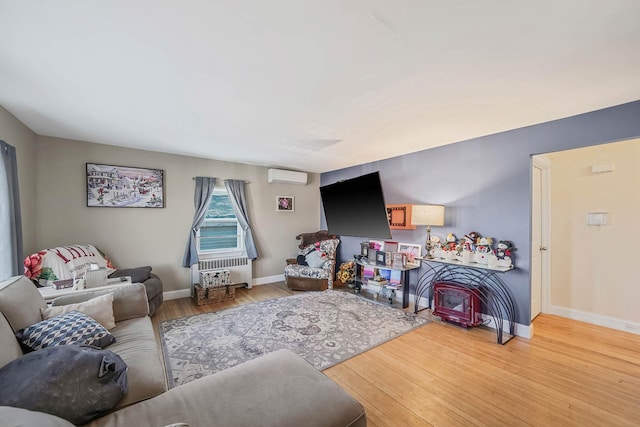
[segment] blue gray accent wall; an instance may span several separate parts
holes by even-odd
[[[562,119],[451,144],[410,154],[321,174],[320,186],[379,170],[386,203],[441,204],[446,207],[444,227],[433,227],[432,234],[444,239],[451,231],[459,238],[472,231],[493,238],[495,243],[502,238],[514,242],[516,269],[501,276],[509,288],[516,302],[517,322],[526,325],[530,324],[530,287],[531,155],[583,147],[640,137],[640,100],[633,102]],[[424,244],[426,234],[423,226],[416,230],[392,230],[393,241]],[[359,244],[363,238],[341,237],[340,260],[344,261],[359,253]],[[326,222],[321,212],[321,228],[326,228]],[[412,286],[417,278],[415,273],[411,275]],[[358,210],[358,205],[344,208]]]

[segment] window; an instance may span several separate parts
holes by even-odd
[[[197,240],[198,254],[215,256],[217,254],[223,254],[227,255],[231,252],[240,252],[244,251],[244,234],[235,215],[229,196],[225,188],[216,188],[213,193],[205,219],[197,235]]]

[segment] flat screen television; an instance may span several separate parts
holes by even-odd
[[[350,236],[372,238],[391,238],[391,233],[379,173],[375,172],[368,174],[320,187],[320,192],[328,230],[332,234],[343,236]]]

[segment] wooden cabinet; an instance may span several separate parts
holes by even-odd
[[[411,220],[412,204],[390,204],[386,205],[387,213],[391,230],[392,229],[416,229],[416,226],[411,224]]]

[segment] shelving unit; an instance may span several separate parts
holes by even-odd
[[[391,266],[372,264],[358,260],[356,260],[356,286],[365,284],[367,283],[363,281],[362,272],[363,267],[370,267],[382,270],[387,270],[400,271],[400,286],[397,290],[402,290],[402,308],[407,308],[409,304],[409,293],[408,272],[419,268],[419,266],[401,266],[389,265]]]

